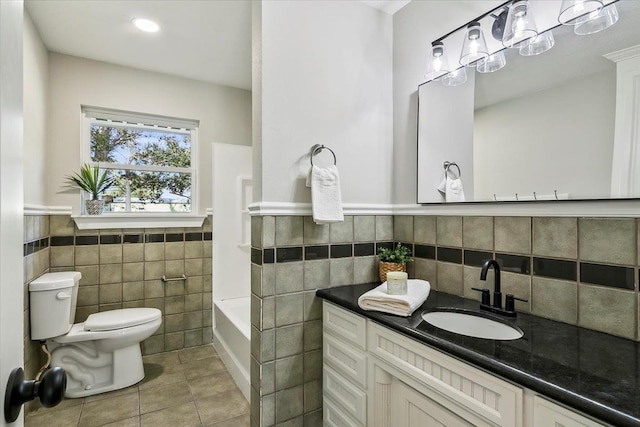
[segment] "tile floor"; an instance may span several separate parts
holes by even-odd
[[[28,414],[25,423],[25,427],[149,427],[203,427],[242,427],[249,426],[249,404],[239,390],[212,346],[208,345],[178,351],[147,356],[143,357],[146,378],[138,384],[121,390],[80,399],[66,399],[54,408],[41,408]]]

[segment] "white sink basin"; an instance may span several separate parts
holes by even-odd
[[[497,340],[513,340],[521,338],[524,334],[520,329],[470,312],[450,311],[433,311],[423,313],[422,318],[428,323],[438,328],[462,335],[479,338]]]

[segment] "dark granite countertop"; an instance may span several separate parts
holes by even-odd
[[[525,332],[523,338],[512,341],[497,341],[464,336],[441,330],[421,320],[422,311],[443,307],[455,307],[479,311],[479,302],[438,292],[432,290],[424,305],[407,318],[359,309],[357,302],[358,297],[379,284],[364,284],[318,290],[316,295],[346,309],[373,320],[403,334],[481,368],[608,423],[618,426],[640,426],[640,343],[626,339],[522,313],[512,320],[503,319],[508,323],[515,324]]]

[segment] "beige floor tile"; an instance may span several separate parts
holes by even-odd
[[[230,374],[224,371],[211,375],[209,375],[192,379],[188,381],[192,393],[195,399],[200,399],[206,397],[225,391],[236,389],[236,385]]]
[[[163,365],[163,366],[178,365],[181,363],[177,352],[170,352],[166,353],[161,353],[142,357],[145,364],[149,363]]]
[[[116,390],[111,392],[103,393],[91,396],[84,398],[85,403],[89,403],[108,398],[116,397],[138,392],[138,384],[122,389]]]
[[[189,402],[193,400],[189,387],[186,381],[178,383],[156,387],[140,391],[140,413],[145,414],[170,407]]]
[[[84,404],[79,424],[79,427],[94,427],[134,417],[139,415],[139,408],[140,400],[137,393],[131,393],[111,398],[104,399]]]
[[[181,363],[193,362],[191,361],[205,359],[218,356],[214,349],[212,345],[207,345],[199,347],[191,348],[179,351],[178,353]]]
[[[237,390],[230,390],[205,398],[197,400],[196,403],[201,420],[205,425],[209,425],[235,418],[249,412],[249,404],[242,394]]]
[[[67,409],[76,406],[80,406],[84,403],[85,399],[83,398],[74,399],[64,398],[59,404],[54,407],[50,408],[45,408],[39,404],[35,404],[37,405],[34,410],[24,415],[28,418],[33,416],[40,415],[44,412],[48,412],[47,413],[64,409]]]
[[[101,427],[140,427],[140,417],[138,416],[119,421],[112,423],[107,424]]]
[[[174,427],[178,426],[183,427],[198,427],[202,426],[194,401],[188,403],[168,408],[147,414],[142,416],[142,427]]]
[[[184,372],[180,369],[174,372],[166,372],[164,367],[157,365],[145,365],[145,377],[139,384],[139,389],[140,391],[152,388],[187,381]]]
[[[212,424],[205,427],[250,427],[250,417],[249,413],[246,414],[239,417],[218,423]]]
[[[226,368],[223,362],[217,357],[207,359],[197,360],[182,365],[187,380],[191,380],[203,376],[212,375],[212,374],[226,371]]]
[[[38,411],[37,415],[28,415],[25,422],[25,427],[40,427],[44,426],[49,427],[76,427],[82,411],[82,405],[75,405],[63,409],[48,411],[45,409]]]

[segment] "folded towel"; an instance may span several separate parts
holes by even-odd
[[[324,168],[313,165],[311,169],[311,185],[312,207],[313,219],[316,224],[326,224],[336,222],[344,221],[339,176],[337,168],[334,164]]]
[[[387,283],[386,281],[381,285],[365,293],[359,297],[358,302],[359,307],[368,311],[378,311],[408,317],[425,302],[430,292],[430,282],[418,279],[408,279],[408,291],[407,295],[389,295],[387,292]]]
[[[438,191],[444,194],[446,202],[465,202],[465,197],[462,182],[460,178],[452,178],[447,175],[445,177],[437,188]]]

